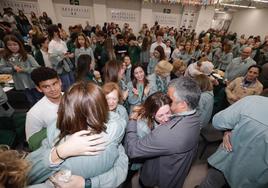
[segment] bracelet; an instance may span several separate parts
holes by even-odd
[[[91,188],[92,187],[92,183],[90,178],[86,179],[85,180],[85,188]]]
[[[55,151],[58,158],[62,160],[66,160],[60,156],[57,150],[57,148],[55,148]]]

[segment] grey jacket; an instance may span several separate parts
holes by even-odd
[[[250,57],[244,60],[241,59],[241,57],[239,57],[232,59],[232,60],[228,65],[226,69],[224,77],[229,81],[231,81],[238,77],[245,76],[246,72],[247,74],[247,70],[251,65],[255,65],[257,63],[251,58]]]
[[[152,131],[140,140],[137,134],[137,130],[136,121],[129,121],[127,129],[125,146],[127,154],[130,158],[141,158],[146,160],[143,165],[140,175],[140,179],[145,186],[157,186],[160,188],[181,188],[189,171],[198,147],[198,143],[200,124],[200,119],[198,113],[192,111],[187,113],[176,116],[165,125],[160,126]]]
[[[9,58],[11,59],[7,61],[3,59],[1,59],[0,64],[0,73],[12,74],[13,79],[14,81],[15,89],[18,90],[24,90],[27,88],[31,89],[36,87],[31,79],[30,75],[32,71],[40,66],[36,61],[31,55],[27,55],[27,60],[25,61],[21,61],[20,62],[19,57],[15,57]],[[20,67],[21,69],[22,67],[22,72],[16,72],[14,68],[15,65]]]

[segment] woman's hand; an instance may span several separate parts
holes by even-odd
[[[123,94],[123,100],[125,101],[126,100],[128,96],[129,90],[128,89],[122,92]]]
[[[83,130],[75,133],[68,138],[64,143],[62,143],[58,146],[57,147],[57,151],[61,158],[67,158],[72,156],[89,155],[98,155],[101,151],[105,150],[105,141],[102,136],[98,134],[94,135],[89,135],[90,131]]]
[[[230,142],[232,132],[230,131],[226,131],[225,133],[224,131],[223,142],[223,147],[228,151],[226,152],[231,152],[232,150],[231,140]]]
[[[134,94],[134,95],[138,95],[138,90],[135,88],[133,88],[132,91]]]
[[[149,95],[150,89],[150,85],[149,84],[145,87],[144,91],[144,95],[147,96]]]
[[[53,176],[49,178],[50,181],[54,184],[55,188],[83,188],[85,187],[85,179],[83,177],[75,175],[73,175],[69,178],[71,179],[67,182],[60,181],[58,180],[54,177]],[[57,174],[53,175],[56,176],[57,176]]]
[[[20,67],[16,65],[15,64],[14,69],[17,71],[15,72],[19,72],[18,73],[23,71],[24,70]]]

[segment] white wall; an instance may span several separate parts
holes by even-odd
[[[130,27],[133,28],[134,33],[138,33],[140,29],[140,22],[141,6],[141,2],[136,0],[108,0],[106,1],[107,13],[107,21],[109,22],[113,22],[118,23],[121,28],[125,22],[129,23]],[[118,18],[120,19],[113,19],[112,16],[112,11],[121,13],[125,15],[130,14],[135,16],[135,20],[131,19],[128,21]]]
[[[229,29],[229,31],[237,32],[238,36],[242,35],[240,34],[245,34],[246,36],[255,35],[259,35],[263,38],[264,36],[268,34],[268,10],[266,9],[253,9],[249,10],[242,10],[237,12],[233,14],[233,19]]]
[[[65,4],[54,4],[54,9],[56,14],[57,20],[58,21],[54,23],[62,23],[64,29],[67,31],[69,26],[73,26],[78,24],[82,24],[82,26],[85,26],[86,21],[89,21],[89,24],[94,24],[93,11],[92,7],[90,6],[77,6]],[[89,10],[89,12],[82,17],[68,16],[63,15],[61,9],[64,8],[73,8],[75,9],[76,7],[81,9],[85,8]]]
[[[215,13],[214,8],[213,6],[209,6],[207,7],[202,7],[199,13],[199,15],[197,21],[196,27],[195,29],[197,34],[198,34],[202,31],[205,30],[205,31],[209,29],[211,27],[212,19],[213,21],[214,11]]]

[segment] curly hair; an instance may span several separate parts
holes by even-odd
[[[27,175],[30,169],[30,163],[26,160],[24,158],[24,153],[21,153],[15,150],[9,150],[7,146],[5,149],[2,145],[0,148],[0,183],[3,187],[14,188],[22,187],[26,187],[27,181]]]

